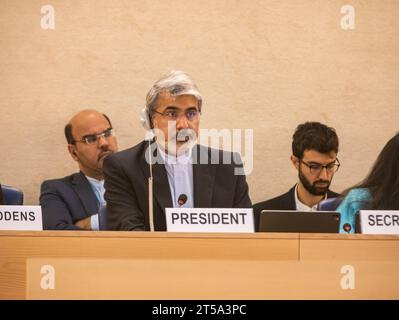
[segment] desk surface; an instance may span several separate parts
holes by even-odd
[[[256,299],[279,298],[399,298],[399,277],[395,275],[399,265],[399,236],[275,233],[233,234],[121,232],[53,231],[24,232],[0,231],[0,298],[64,298],[173,299]],[[45,264],[56,265],[58,289],[44,291],[39,288],[41,274],[39,268]],[[353,265],[357,272],[357,289],[344,291],[340,286],[343,275],[341,266]],[[77,278],[84,287],[78,290],[72,285]],[[74,274],[74,281],[69,281],[68,274]]]

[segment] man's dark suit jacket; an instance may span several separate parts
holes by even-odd
[[[0,205],[3,205],[3,195],[1,185],[0,183]]]
[[[77,221],[89,217],[94,214],[98,213],[98,201],[91,187],[89,182],[82,172],[79,172],[63,178],[44,181],[41,186],[40,205],[42,206],[43,228],[53,230],[79,230],[81,229],[73,224]]]
[[[269,200],[258,203],[253,206],[254,212],[255,230],[259,230],[258,229],[261,210],[296,210],[295,195],[295,186],[293,186],[288,192],[282,195],[276,197]],[[329,190],[327,192],[327,198],[339,197],[340,195]]]
[[[148,203],[148,178],[150,174],[149,164],[145,161],[145,153],[149,143],[144,141],[131,148],[108,156],[104,161],[103,169],[105,180],[105,199],[107,203],[107,225],[110,230],[133,230],[138,231],[149,230]],[[234,160],[229,164],[210,164],[211,153],[218,153],[221,163],[223,159],[223,155],[232,159],[232,153],[208,148],[198,145],[193,148],[193,156],[203,152],[207,158],[208,164],[193,164],[194,207],[211,208],[251,208],[251,202],[248,193],[248,186],[244,175],[234,175],[234,168],[242,168],[242,164],[235,164]],[[158,231],[166,231],[165,208],[172,208],[173,204],[165,164],[153,164],[153,198],[154,229]]]

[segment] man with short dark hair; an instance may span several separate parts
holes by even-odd
[[[65,135],[68,145],[68,150],[73,159],[78,163],[80,171],[64,178],[44,181],[41,187],[40,203],[42,207],[43,223],[44,229],[69,230],[99,230],[98,209],[105,204],[104,196],[103,163],[105,157],[117,151],[117,143],[111,122],[107,116],[94,110],[83,110],[74,116],[65,127]]]
[[[255,217],[259,219],[259,215],[262,210],[286,210],[315,211],[319,202],[325,199],[339,196],[340,195],[329,190],[333,177],[340,165],[337,155],[339,147],[339,142],[338,137],[334,129],[318,122],[306,122],[298,126],[293,136],[291,161],[298,172],[299,181],[287,193],[266,201],[255,204],[254,209]]]

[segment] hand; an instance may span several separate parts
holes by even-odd
[[[81,229],[86,230],[92,230],[91,227],[91,217],[89,217],[76,221],[74,225],[81,228]]]

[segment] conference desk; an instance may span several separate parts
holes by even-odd
[[[243,234],[136,232],[39,231],[35,232],[0,231],[0,299],[399,299],[399,236],[381,236],[324,234],[270,233]]]

